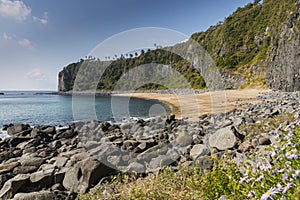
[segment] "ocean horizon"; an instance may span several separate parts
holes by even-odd
[[[33,126],[42,124],[45,125],[64,126],[74,122],[73,109],[73,96],[54,94],[58,91],[50,90],[0,90],[0,94],[5,93],[0,96],[0,127],[9,124],[29,124]],[[166,105],[156,100],[134,98],[130,98],[129,105],[127,105],[129,108],[130,117],[135,118],[148,118],[158,116],[162,113],[156,112],[149,112],[153,106],[157,108],[155,105],[159,105],[159,108],[164,108],[166,112],[170,112],[170,108]],[[113,115],[112,110],[112,104],[111,97],[97,97],[95,99],[95,110],[98,121],[104,121],[115,122],[116,120]],[[128,103],[128,99],[124,97],[113,97],[117,100],[113,101],[115,109]],[[84,110],[88,100],[86,96],[76,96],[76,105],[82,105]],[[90,113],[83,110],[82,113],[82,122],[89,118]],[[129,116],[124,113],[124,117]]]

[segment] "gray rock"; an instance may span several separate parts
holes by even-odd
[[[123,142],[123,144],[122,149],[127,150],[131,150],[137,146],[138,144],[138,142],[134,140],[127,140]]]
[[[160,155],[157,157],[152,159],[149,164],[150,166],[150,170],[152,171],[156,171],[160,169],[173,163],[174,163],[174,160],[169,157],[170,156],[164,155]]]
[[[236,117],[238,118],[234,118],[233,121],[233,125],[236,127],[238,127],[245,122],[244,118],[240,117]]]
[[[9,199],[13,197],[21,188],[29,183],[29,179],[30,175],[26,174],[20,174],[7,181],[2,188],[0,192],[0,199]]]
[[[53,180],[54,168],[52,169],[44,170],[35,172],[30,175],[30,179],[31,183],[35,184],[39,188],[48,188],[52,186],[53,184]]]
[[[86,193],[90,187],[91,187],[97,184],[101,179],[102,178],[109,175],[110,173],[114,171],[114,170],[94,159],[90,157],[75,164],[75,166],[68,170],[65,175],[63,182],[63,186],[68,190],[71,192],[81,193]]]
[[[111,155],[113,156],[108,156],[107,159],[108,162],[114,166],[116,166],[120,163],[121,159],[121,156],[115,155]]]
[[[152,140],[148,140],[150,141],[141,141],[141,143],[131,152],[135,153],[139,153],[143,152],[152,147],[154,146],[156,146],[154,145],[158,143],[156,143]]]
[[[36,138],[32,139],[28,141],[23,142],[19,144],[16,146],[17,148],[22,149],[24,150],[29,148],[38,146],[40,144],[40,140]]]
[[[69,139],[75,137],[78,133],[73,130],[67,129],[66,130],[62,129],[60,130],[58,130],[58,132],[54,137],[54,139]]]
[[[101,144],[99,142],[95,141],[88,141],[84,144],[85,146],[85,148],[91,150],[89,149],[93,149],[99,146]]]
[[[28,125],[20,124],[16,124],[16,125],[8,127],[7,130],[7,134],[11,136],[13,136],[15,134],[19,133],[23,131],[29,130],[30,128],[30,126]]]
[[[289,92],[296,91],[300,91],[300,73],[299,69],[300,63],[299,55],[300,45],[300,35],[296,23],[300,21],[299,12],[296,11],[291,14],[288,21],[283,25],[281,29],[280,36],[276,41],[277,45],[273,45],[271,49],[270,61],[268,64],[266,74],[266,81],[268,86],[273,89],[278,90],[283,90]]]
[[[60,148],[62,145],[61,141],[57,140],[54,141],[48,144],[50,145],[47,145],[51,148],[56,149]]]
[[[144,165],[136,162],[131,162],[133,163],[130,163],[126,169],[127,172],[144,173],[146,169],[146,167]]]
[[[54,162],[53,165],[59,168],[61,168],[65,166],[68,160],[68,158],[67,157],[63,157],[60,156],[50,159]]]
[[[45,161],[45,159],[38,157],[24,157],[26,158],[22,158],[20,159],[22,167],[23,166],[33,166],[40,167],[42,163],[43,164]]]
[[[149,163],[151,160],[152,159],[158,156],[158,152],[154,151],[150,152],[151,151],[147,152],[144,152],[137,155],[137,160],[141,163]]]
[[[190,156],[194,161],[197,157],[202,156],[209,155],[210,153],[210,151],[205,145],[201,144],[196,144],[198,145],[194,145],[191,150],[190,152]]]
[[[14,162],[10,163],[6,163],[0,164],[0,174],[11,172],[12,172],[14,168],[20,165],[20,163],[18,162]]]
[[[244,138],[237,132],[237,131],[234,126],[223,128],[217,131],[209,137],[209,143],[210,147],[214,147],[220,150],[224,150],[233,148],[237,145],[238,139]]]
[[[24,193],[20,193],[16,194],[14,198],[11,200],[62,200],[66,198],[65,196],[60,196],[54,193],[55,192],[45,191],[40,191],[38,192]]]
[[[79,152],[81,153],[77,153],[73,155],[70,159],[71,160],[75,162],[81,161],[89,157],[90,156],[88,152]]]
[[[176,138],[176,143],[182,147],[188,146],[188,145],[192,144],[193,140],[192,136],[187,133],[183,131],[181,132],[180,132]]]
[[[32,138],[22,137],[13,136],[9,138],[6,138],[4,141],[8,144],[9,144],[10,147],[15,147],[21,143],[22,143],[31,139]]]
[[[13,174],[26,174],[34,172],[38,170],[38,167],[36,166],[17,166],[19,167],[15,167],[13,171]]]

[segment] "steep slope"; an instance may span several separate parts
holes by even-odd
[[[298,1],[298,5],[295,10],[291,12],[288,20],[288,23],[284,25],[282,29],[278,39],[277,45],[273,45],[272,52],[270,56],[270,62],[268,63],[267,74],[267,85],[272,88],[277,90],[292,91],[300,91],[300,17],[299,13],[300,9],[300,1]]]
[[[243,8],[239,8],[222,22],[210,27],[207,31],[193,34],[191,38],[196,41],[207,50],[213,58],[225,81],[225,88],[235,88],[253,86],[268,86],[274,89],[284,90],[288,91],[299,90],[300,85],[299,80],[300,75],[299,68],[299,22],[300,4],[299,0],[265,0],[263,1],[255,0],[254,3],[250,3]],[[189,80],[192,87],[198,89],[207,87],[204,80],[191,64],[176,55],[171,54],[163,49],[158,49],[145,52],[143,51],[140,56],[133,58],[126,58],[122,57],[112,62],[110,67],[105,72],[98,85],[98,89],[106,90],[110,90],[114,88],[116,81],[127,71],[139,65],[147,63],[157,63],[168,64],[185,76]],[[82,62],[68,65],[59,75],[59,91],[65,91],[72,90],[77,71]],[[142,87],[145,89],[162,89],[164,86],[152,84]],[[99,61],[89,61],[90,64],[101,65]],[[179,43],[176,48],[181,48]]]
[[[207,31],[193,34],[192,38],[199,42],[214,58],[218,67],[228,70],[235,74],[239,74],[245,81],[246,85],[256,85],[263,84],[267,81],[269,86],[278,89],[272,82],[277,80],[269,80],[270,76],[271,75],[266,76],[266,71],[271,74],[273,65],[269,64],[275,55],[276,56],[276,51],[282,51],[284,47],[277,48],[279,43],[283,46],[287,45],[285,42],[286,37],[282,39],[282,35],[285,30],[285,28],[289,22],[292,15],[299,15],[299,1],[298,3],[294,0],[266,0],[261,4],[257,0],[255,4],[250,3],[243,8],[239,8],[233,14],[226,18],[224,22],[215,26],[211,26]],[[290,60],[296,60],[297,58],[291,55]],[[281,58],[277,58],[279,66],[281,62]],[[299,30],[294,29],[295,33],[299,33]],[[297,46],[293,46],[291,49],[299,48]],[[284,85],[286,81],[282,81],[282,85]]]

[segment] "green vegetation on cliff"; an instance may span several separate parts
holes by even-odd
[[[269,62],[273,59],[272,56],[277,49],[281,33],[285,24],[288,24],[290,19],[295,13],[299,15],[299,3],[294,0],[265,0],[263,1],[255,0],[254,3],[250,3],[243,8],[239,8],[222,22],[210,27],[207,31],[193,34],[191,38],[198,42],[212,56],[218,68],[222,69],[222,73],[234,74],[240,77],[244,80],[234,86],[229,86],[230,88],[245,85],[253,84],[253,82],[259,82],[259,84],[265,84],[266,70]],[[113,61],[103,75],[99,83],[97,88],[101,90],[110,90],[114,89],[116,83],[124,73],[137,66],[149,63],[159,63],[169,65],[180,73],[189,81],[191,86],[196,89],[206,88],[205,82],[200,74],[191,64],[180,57],[167,51],[164,47],[154,50],[142,51],[140,55],[135,57],[132,55],[126,57],[122,56]],[[74,79],[79,68],[85,61],[81,60],[80,62],[71,64],[63,69],[59,75],[59,91],[68,91],[73,89]],[[156,84],[147,84],[140,89],[162,89],[164,86]],[[88,60],[89,64],[100,65],[108,61]],[[177,44],[177,48],[184,47],[184,43]],[[294,26],[299,28],[299,22]],[[232,84],[233,80],[226,85]],[[90,76],[85,78],[89,80]],[[89,88],[89,85],[83,88]]]
[[[222,22],[215,26],[211,26],[207,31],[193,34],[192,38],[201,44],[214,58],[218,67],[234,70],[246,65],[250,65],[268,59],[268,52],[271,45],[276,45],[276,39],[283,26],[287,21],[290,13],[294,10],[296,5],[294,0],[287,0],[283,1],[279,0],[266,0],[261,4],[256,2],[255,3],[250,3],[243,8],[239,8]]]

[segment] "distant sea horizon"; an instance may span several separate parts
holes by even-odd
[[[29,124],[33,126],[42,124],[45,125],[64,126],[69,124],[74,121],[72,109],[72,96],[53,94],[58,91],[52,90],[0,90],[0,93],[4,93],[4,95],[0,95],[0,127],[9,124]],[[155,115],[160,116],[159,112],[149,113],[149,111],[154,105],[158,105],[164,108],[166,112],[170,112],[170,108],[166,105],[156,100],[143,99],[131,98],[128,106],[129,106],[130,117],[137,118],[145,118],[154,117]],[[95,97],[95,109],[98,121],[107,121],[114,122],[114,117],[112,113],[111,101],[111,97]],[[126,98],[122,97],[113,97],[119,99],[114,102],[114,107],[123,106],[126,104]],[[83,96],[78,99],[84,105],[87,97]],[[83,115],[89,115],[89,113],[83,113]]]

